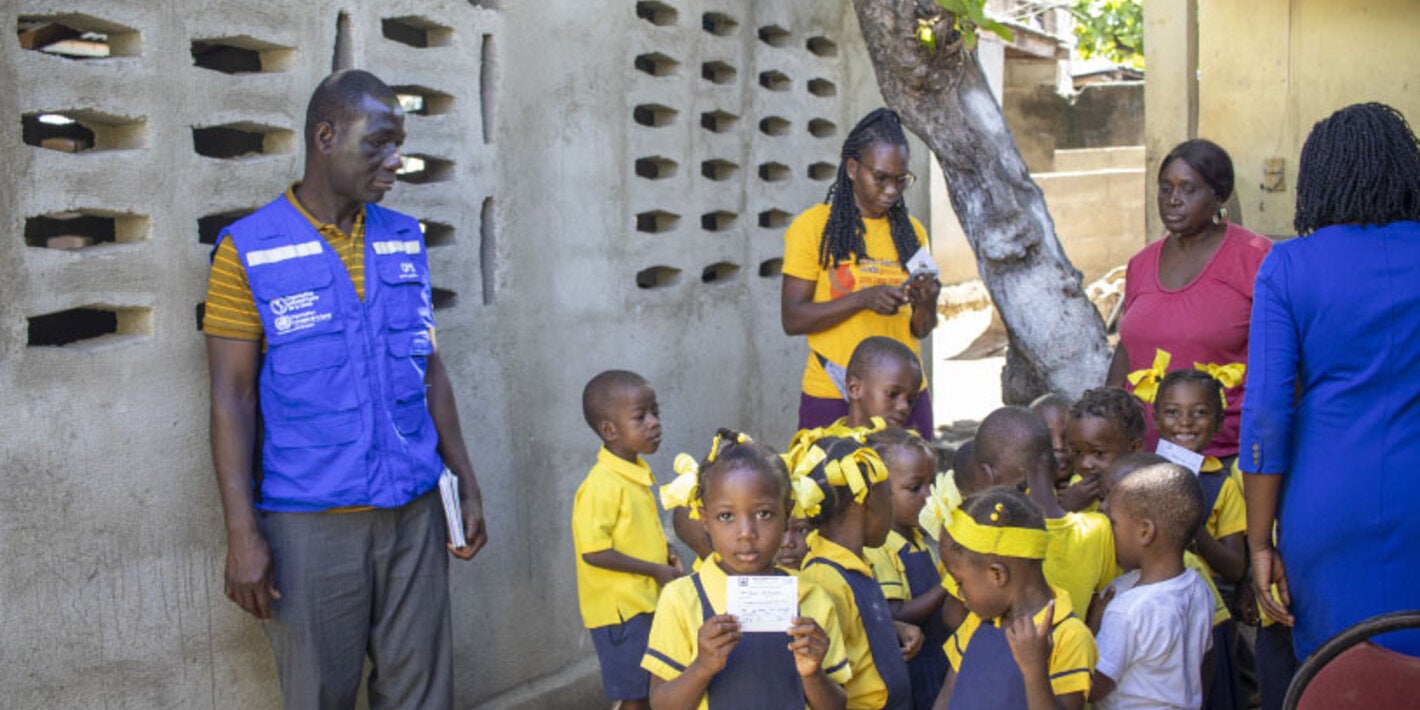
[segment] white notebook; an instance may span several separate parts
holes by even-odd
[[[439,487],[447,524],[449,542],[456,548],[461,548],[467,545],[463,527],[458,478],[446,466],[439,479]]]

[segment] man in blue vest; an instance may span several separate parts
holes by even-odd
[[[375,204],[393,187],[404,137],[403,114],[395,92],[370,73],[350,69],[324,79],[306,109],[304,179],[274,201],[225,229],[216,247],[204,321],[211,383],[211,443],[227,530],[226,593],[238,606],[262,620],[274,652],[287,708],[353,708],[367,655],[373,666],[368,689],[371,708],[444,708],[452,706],[452,653],[446,555],[447,531],[436,483],[445,465],[459,478],[467,546],[449,549],[458,559],[471,559],[486,542],[481,495],[461,434],[454,395],[436,344],[427,258],[418,221]]]

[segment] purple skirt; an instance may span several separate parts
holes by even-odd
[[[813,397],[801,392],[797,426],[801,429],[815,428],[827,426],[848,415],[848,404],[846,400]],[[930,396],[930,390],[922,392],[915,402],[906,426],[916,431],[928,442],[934,441],[934,426]]]

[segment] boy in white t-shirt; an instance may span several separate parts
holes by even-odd
[[[1089,699],[1099,710],[1134,708],[1199,708],[1203,701],[1202,659],[1211,646],[1214,600],[1203,577],[1183,564],[1183,550],[1203,520],[1203,496],[1200,484],[1190,471],[1170,462],[1143,467],[1129,474],[1111,490],[1106,506],[1114,533],[1117,560],[1121,568],[1131,571],[1117,579],[1091,610],[1089,622],[1096,635],[1099,654]]]

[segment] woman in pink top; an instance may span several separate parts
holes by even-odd
[[[1156,385],[1166,371],[1188,368],[1206,369],[1224,384],[1226,404],[1223,426],[1205,453],[1219,458],[1236,457],[1254,280],[1259,266],[1272,245],[1271,240],[1227,221],[1222,205],[1232,194],[1234,179],[1232,163],[1226,151],[1208,140],[1196,139],[1179,144],[1162,161],[1159,174],[1158,208],[1167,232],[1165,237],[1146,246],[1128,262],[1120,338],[1106,384],[1128,388],[1146,402],[1151,402]],[[1149,425],[1145,443],[1151,450],[1158,439],[1150,406],[1144,406]]]

